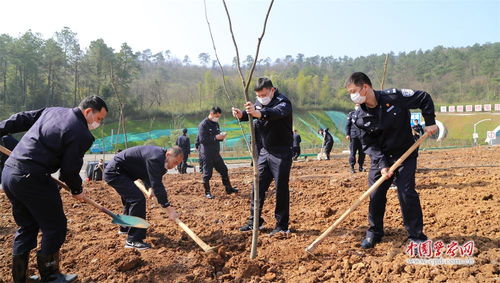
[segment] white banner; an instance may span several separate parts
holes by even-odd
[[[482,110],[482,105],[475,105],[475,106],[474,108],[476,112],[481,112]]]
[[[487,131],[487,138],[491,139],[489,140],[496,139],[496,132],[492,131]]]
[[[440,112],[445,113],[443,112],[447,112],[447,107],[445,106],[441,106],[440,108]]]
[[[491,111],[492,107],[491,109],[491,104],[484,104],[483,107],[484,111]]]
[[[449,106],[448,108],[448,112],[455,112],[455,106]]]
[[[500,111],[500,104],[495,104],[495,111]]]
[[[471,105],[466,105],[466,112],[472,112],[473,110],[473,106]]]
[[[464,106],[463,105],[459,105],[459,107],[458,105],[456,109],[457,111],[458,112],[463,112],[464,110]]]

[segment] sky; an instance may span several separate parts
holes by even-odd
[[[269,18],[265,35],[262,41],[259,58],[269,57],[273,60],[290,55],[295,56],[299,53],[309,56],[357,57],[392,52],[396,53],[422,49],[427,50],[440,45],[447,47],[462,47],[500,41],[500,0],[408,0],[404,1],[388,0],[275,0]],[[181,59],[188,54],[193,64],[199,64],[198,55],[203,52],[210,54],[211,59],[215,59],[206,20],[203,0],[143,0],[139,1],[123,0],[89,0],[83,1],[61,0],[5,0],[1,2],[0,33],[17,37],[28,30],[39,33],[46,39],[51,37],[66,26],[76,33],[82,47],[88,47],[91,41],[101,38],[111,47],[118,51],[125,41],[135,52],[149,49],[154,53],[170,50],[173,55]],[[270,0],[226,0],[242,60],[248,55],[254,56],[258,38],[262,32],[265,15],[269,6]],[[230,64],[235,53],[222,0],[206,0],[208,17],[213,31],[218,54],[223,64]]]

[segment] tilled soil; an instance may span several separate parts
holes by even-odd
[[[170,219],[154,199],[148,202],[148,220],[151,224],[146,241],[154,245],[151,250],[139,251],[123,248],[125,236],[117,234],[118,230],[109,217],[86,204],[78,203],[66,193],[62,192],[69,228],[66,242],[62,248],[62,270],[78,274],[81,282],[213,282],[220,281],[235,282],[250,281],[259,282],[278,281],[301,282],[341,281],[352,282],[379,282],[384,281],[415,282],[438,281],[499,282],[500,236],[500,147],[481,147],[477,148],[430,151],[420,151],[416,182],[424,214],[425,233],[433,240],[448,243],[455,241],[461,245],[474,240],[474,265],[411,265],[405,261],[411,257],[405,253],[407,235],[403,225],[396,190],[389,190],[384,224],[386,236],[374,249],[364,250],[358,247],[367,227],[367,200],[355,211],[324,241],[317,246],[312,256],[303,250],[325,230],[368,188],[366,172],[353,174],[348,172],[347,157],[328,161],[306,161],[294,163],[290,180],[291,211],[290,234],[267,236],[274,227],[274,187],[269,189],[263,213],[267,228],[259,234],[258,257],[250,260],[251,232],[241,233],[238,229],[248,218],[252,171],[250,167],[230,170],[232,184],[241,190],[237,195],[226,195],[218,175],[214,172],[212,191],[217,197],[213,200],[204,199],[200,173],[183,175],[168,174],[163,178],[172,203],[179,213],[182,220],[209,245],[216,247],[216,253],[205,253]],[[11,243],[16,226],[11,214],[11,206],[5,195],[0,193],[0,281],[10,282]],[[118,214],[122,209],[119,196],[112,188],[101,182],[86,183],[87,195]],[[30,274],[37,273],[33,251],[30,263]]]

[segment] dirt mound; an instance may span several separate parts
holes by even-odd
[[[232,184],[240,189],[240,194],[226,195],[219,176],[214,175],[212,184],[215,200],[204,199],[200,174],[166,175],[164,179],[172,203],[179,213],[181,220],[209,245],[216,248],[214,253],[205,253],[173,222],[169,220],[164,210],[154,201],[148,201],[148,220],[151,224],[146,241],[152,245],[152,249],[140,251],[124,248],[126,236],[117,234],[119,227],[111,223],[111,218],[86,204],[78,203],[66,193],[62,193],[69,226],[67,240],[62,249],[62,271],[77,273],[82,282],[278,282],[318,282],[325,281],[370,282],[393,281],[403,282],[446,281],[493,281],[499,279],[500,237],[500,163],[500,150],[496,147],[477,148],[420,152],[416,181],[424,216],[425,232],[433,241],[456,242],[461,245],[474,241],[473,259],[475,263],[471,265],[426,265],[408,264],[407,260],[413,258],[405,252],[407,235],[403,225],[396,191],[389,189],[384,223],[386,236],[373,250],[360,250],[359,244],[367,228],[367,200],[354,212],[323,242],[315,250],[313,255],[305,254],[304,249],[341,215],[367,188],[367,172],[350,174],[347,157],[341,160],[298,162],[293,164],[290,186],[291,207],[290,224],[291,233],[272,236],[267,235],[274,227],[274,187],[269,189],[263,211],[265,229],[259,234],[258,257],[250,260],[251,233],[242,233],[237,229],[247,222],[251,184],[251,170],[243,168],[230,171]],[[10,263],[12,239],[16,226],[11,214],[11,206],[4,194],[0,192],[0,282],[10,282]],[[120,198],[112,188],[101,182],[86,183],[87,195],[118,214],[123,210]],[[33,251],[30,263],[30,274],[37,272]]]

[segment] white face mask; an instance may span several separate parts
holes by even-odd
[[[88,124],[88,126],[89,130],[93,130],[99,127],[100,125],[100,123],[95,121],[94,116],[94,114],[95,113],[91,112],[92,114],[92,118],[94,121],[90,124]]]
[[[359,92],[355,92],[357,93],[351,93],[350,96],[352,101],[357,104],[361,104],[365,103],[366,99],[366,96],[361,96]]]
[[[214,117],[210,119],[214,122],[218,122],[219,121],[219,117]]]
[[[270,103],[271,99],[269,96],[268,96],[261,98],[262,97],[257,97],[257,101],[263,105],[266,105]]]
[[[359,106],[355,106],[355,108],[353,109],[358,110],[359,108]]]

